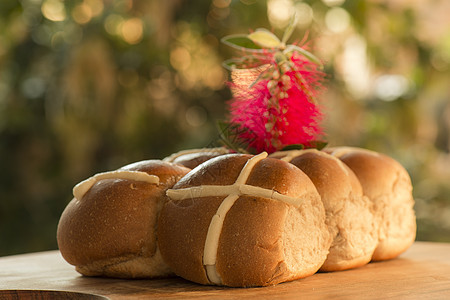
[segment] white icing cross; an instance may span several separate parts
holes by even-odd
[[[76,199],[81,200],[85,193],[87,193],[90,189],[97,181],[105,179],[125,179],[146,182],[153,184],[159,184],[159,176],[151,175],[145,172],[139,171],[117,170],[114,171],[99,173],[77,184],[73,189],[73,194]]]
[[[380,156],[381,155],[377,152],[371,150],[353,147],[347,147],[343,146],[345,147],[338,147],[332,151],[331,155],[332,155],[339,158],[349,153],[356,152],[361,152],[365,154],[376,156]]]
[[[167,191],[167,195],[173,200],[180,200],[192,198],[197,198],[215,196],[227,196],[220,205],[216,213],[212,218],[208,230],[205,242],[203,259],[203,263],[206,268],[207,278],[213,283],[218,285],[222,284],[222,280],[218,274],[215,266],[217,257],[218,244],[224,221],[226,215],[238,198],[243,195],[267,198],[281,201],[294,206],[299,206],[301,202],[301,198],[292,197],[281,194],[273,190],[266,189],[259,187],[245,184],[251,172],[256,164],[267,157],[267,153],[264,152],[249,159],[241,171],[234,184],[230,185],[210,185],[198,186],[180,189],[171,189]]]
[[[286,151],[276,152],[268,156],[271,157],[276,158],[284,161],[289,162],[293,159],[306,151],[307,150],[290,150]],[[280,155],[286,155],[284,156],[280,158],[279,159]]]
[[[173,154],[163,159],[163,161],[172,162],[179,157],[184,155],[202,153],[209,154],[207,153],[218,154],[228,154],[229,152],[226,148],[222,147],[219,147],[215,148],[207,148],[197,149],[183,150]]]

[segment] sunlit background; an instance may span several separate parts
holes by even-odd
[[[70,200],[73,185],[97,172],[111,170],[135,161],[153,158],[162,158],[177,150],[211,145],[217,138],[216,121],[226,117],[226,101],[231,97],[226,82],[228,75],[221,65],[223,60],[232,57],[233,51],[220,43],[220,38],[231,33],[248,33],[250,29],[263,27],[271,29],[280,36],[293,11],[300,18],[291,42],[300,41],[307,35],[309,48],[325,61],[328,78],[327,90],[320,99],[326,114],[325,127],[330,145],[349,145],[365,147],[391,155],[406,167],[413,180],[418,222],[418,240],[450,241],[450,17],[450,0],[421,1],[395,0],[350,1],[340,0],[305,1],[283,0],[144,1],[120,0],[1,0],[0,9],[0,255],[56,249],[56,226],[62,211]]]

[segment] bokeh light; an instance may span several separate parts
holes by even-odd
[[[374,85],[374,92],[375,96],[382,100],[387,101],[392,101],[397,99],[401,97],[407,93],[410,87],[408,80],[404,76],[400,75],[394,75],[388,74],[390,75],[383,75],[376,79]]]
[[[270,22],[272,26],[274,26],[278,28],[282,28],[286,27],[290,19],[294,12],[294,4],[292,0],[268,0],[267,4],[268,8],[268,17]]]
[[[170,52],[170,62],[173,67],[178,70],[182,71],[187,69],[191,64],[191,58],[190,54],[188,50],[182,47],[177,47]]]
[[[52,21],[64,21],[66,17],[66,13],[64,3],[62,0],[45,0],[43,3],[41,8],[43,16]]]
[[[85,24],[91,21],[91,20],[93,16],[93,12],[90,6],[84,2],[74,7],[73,11],[72,9],[72,16],[75,21],[79,24]]]
[[[130,18],[132,19],[125,20],[121,25],[121,33],[123,38],[127,43],[132,44],[136,44],[140,42],[142,40],[143,36],[143,29],[144,31],[142,19],[138,18]]]
[[[186,120],[189,125],[190,126],[195,127],[199,127],[205,124],[207,120],[207,114],[204,108],[203,108],[199,106],[190,106],[186,111]]]
[[[342,5],[345,1],[346,0],[322,0],[324,4],[325,3],[328,6],[332,7],[333,6],[338,6]]]
[[[372,79],[369,61],[367,55],[367,45],[364,38],[356,34],[347,38],[344,42],[341,65],[341,74],[346,85],[350,93],[357,99],[363,99],[370,95],[371,81]]]
[[[120,29],[124,19],[121,15],[117,14],[112,14],[108,15],[104,23],[105,30],[111,35],[120,35]]]
[[[302,29],[306,28],[310,25],[313,20],[314,14],[314,12],[312,8],[309,4],[303,2],[299,2],[295,4],[295,13],[298,21],[297,22],[297,26]]]
[[[346,10],[342,8],[338,7],[334,7],[330,9],[326,12],[325,19],[325,23],[328,29],[335,33],[339,33],[343,32],[347,29],[349,28],[350,22],[350,16]]]

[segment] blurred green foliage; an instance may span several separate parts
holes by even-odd
[[[347,1],[341,0],[305,1],[283,0],[144,1],[132,0],[1,0],[0,5],[0,189],[0,255],[56,249],[56,226],[61,213],[71,198],[71,189],[78,182],[98,172],[114,169],[138,160],[165,157],[177,150],[207,146],[217,138],[215,122],[226,116],[226,102],[231,96],[226,84],[227,74],[220,63],[231,56],[234,52],[218,42],[222,36],[234,33],[244,33],[259,27],[271,28],[278,34],[294,10],[301,19],[293,37],[300,42],[307,33],[309,47],[326,62],[326,70],[329,75],[328,88],[321,98],[326,116],[325,126],[330,145],[355,145],[386,153],[400,161],[410,172],[414,184],[419,240],[450,241],[450,26],[448,1]]]

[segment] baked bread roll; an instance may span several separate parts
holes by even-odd
[[[312,181],[320,194],[326,213],[326,222],[329,228],[333,240],[326,260],[319,271],[337,271],[349,269],[361,266],[370,262],[373,253],[378,242],[377,229],[374,218],[372,203],[363,193],[361,185],[353,172],[340,160],[330,155],[315,149],[297,150],[276,152],[270,156],[289,162],[302,170]]]
[[[65,209],[60,219],[57,230],[57,240],[60,251],[65,260],[76,267],[77,272],[87,276],[104,276],[126,278],[138,278],[161,277],[172,274],[169,268],[162,260],[157,244],[156,228],[158,215],[163,203],[166,199],[165,193],[167,189],[171,187],[184,175],[191,170],[177,165],[156,160],[149,160],[128,165],[115,171],[97,174],[74,187],[74,198]]]
[[[163,161],[176,163],[192,169],[193,169],[202,163],[212,158],[222,155],[231,153],[231,151],[224,147],[218,147],[216,148],[207,148],[186,150],[180,151],[169,156],[163,159],[165,160]]]
[[[385,155],[364,149],[349,147],[338,147],[324,150],[340,159],[351,168],[358,178],[362,186],[364,194],[373,202],[377,221],[379,224],[379,230],[378,234],[379,238],[378,244],[371,260],[378,261],[391,259],[398,256],[411,246],[415,239],[416,231],[416,220],[414,210],[414,200],[412,194],[412,185],[409,175],[402,165],[393,159]]]
[[[238,154],[230,154],[217,157],[202,164],[180,180],[167,194],[171,200],[166,203],[161,211],[158,228],[158,242],[163,258],[176,274],[186,279],[202,284],[238,287],[267,286],[308,276],[314,274],[325,261],[331,241],[325,221],[325,212],[318,193],[310,179],[301,171],[291,164],[275,159],[265,158],[267,154],[263,153],[257,156]]]

